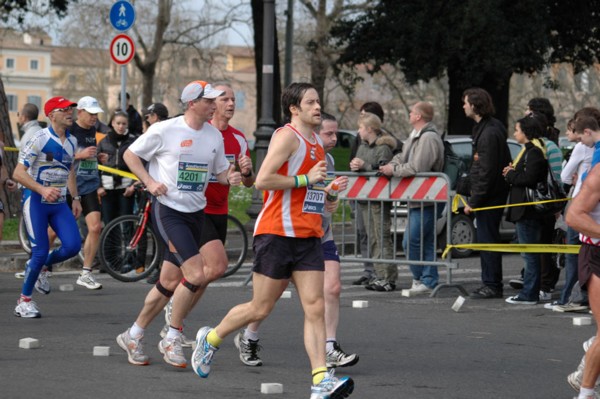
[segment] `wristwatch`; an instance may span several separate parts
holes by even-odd
[[[72,201],[73,200],[81,201],[81,196],[77,195],[77,196],[72,197]]]

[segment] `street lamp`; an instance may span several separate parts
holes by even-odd
[[[256,161],[255,170],[258,171],[266,155],[271,136],[276,126],[273,116],[274,63],[275,19],[274,4],[274,0],[263,0],[264,7],[263,12],[263,44],[262,81],[261,94],[262,98],[261,105],[261,115],[257,124],[258,127],[255,133],[256,141],[255,147],[256,153]],[[262,192],[255,189],[252,194],[252,202],[246,213],[251,217],[248,225],[249,229],[253,229],[255,221],[262,207]]]

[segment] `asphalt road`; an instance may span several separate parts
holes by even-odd
[[[156,320],[146,333],[146,349],[152,364],[141,368],[128,364],[125,353],[116,344],[115,337],[131,325],[149,288],[145,282],[121,283],[104,274],[98,276],[105,288],[96,292],[77,286],[70,292],[58,291],[59,284],[75,284],[76,274],[58,269],[51,279],[53,291],[49,296],[34,295],[43,315],[42,319],[21,319],[12,315],[21,282],[7,272],[0,272],[0,382],[0,398],[42,397],[59,398],[265,398],[260,392],[261,382],[283,383],[284,394],[265,397],[309,398],[310,369],[302,341],[302,314],[298,298],[292,287],[292,299],[282,299],[263,326],[261,344],[264,367],[252,368],[241,364],[230,336],[216,354],[212,372],[208,379],[199,379],[189,368],[177,369],[165,364],[157,348],[163,319]],[[467,300],[459,313],[450,310],[459,293],[456,289],[442,290],[437,298],[419,297],[406,299],[400,292],[376,293],[349,285],[360,273],[359,264],[344,265],[341,319],[338,338],[345,350],[360,353],[360,361],[355,367],[338,370],[337,375],[348,374],[354,378],[357,387],[351,398],[572,398],[575,394],[566,381],[566,376],[575,369],[583,352],[581,343],[596,332],[595,326],[573,326],[572,317],[592,315],[555,313],[538,306],[514,306],[499,300]],[[247,270],[213,284],[187,322],[186,333],[192,336],[200,326],[216,324],[232,306],[250,298],[252,288],[241,286]],[[461,261],[453,279],[471,290],[477,287],[479,275],[478,256]],[[505,279],[516,276],[523,263],[518,255],[505,256]],[[38,338],[43,346],[38,349],[19,349],[19,338]],[[94,346],[110,346],[110,357],[92,356]],[[409,287],[410,278],[406,267],[401,267],[400,286]],[[352,300],[368,300],[369,308],[352,309]],[[505,296],[516,293],[507,286]]]

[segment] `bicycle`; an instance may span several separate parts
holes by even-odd
[[[152,200],[149,195],[144,206],[139,209],[138,215],[125,215],[117,218],[106,225],[100,237],[98,253],[103,266],[110,275],[118,280],[125,282],[131,282],[138,281],[148,276],[162,262],[163,252],[161,241],[157,237],[149,221]],[[227,238],[224,244],[229,261],[228,267],[222,278],[232,275],[241,267],[247,255],[248,247],[248,237],[245,229],[241,222],[235,217],[228,215],[228,221]],[[137,271],[143,267],[143,271]]]
[[[238,271],[243,264],[246,258],[248,250],[248,236],[246,230],[241,222],[233,216],[228,214],[228,224],[226,240],[224,245],[229,261],[227,269],[221,278],[225,278],[234,274]]]
[[[137,215],[124,215],[116,218],[107,224],[101,233],[98,251],[100,261],[106,272],[116,279],[125,282],[131,282],[138,281],[150,275],[162,261],[163,253],[161,244],[149,223],[152,198],[148,196],[144,205],[140,207]],[[143,271],[138,272],[141,268]]]

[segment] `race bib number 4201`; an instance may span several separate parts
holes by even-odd
[[[178,165],[177,185],[178,190],[186,192],[196,192],[203,191],[206,183],[208,172],[208,164],[179,161],[179,167]]]

